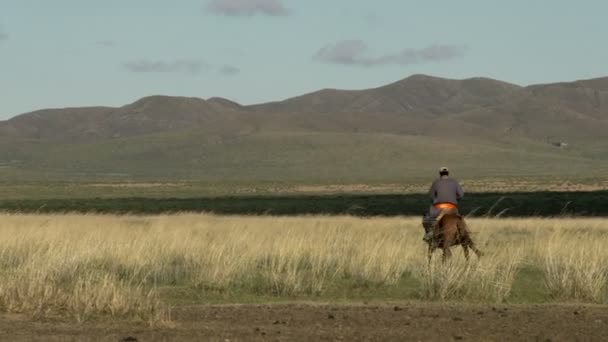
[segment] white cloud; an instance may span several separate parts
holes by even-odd
[[[288,10],[284,5],[281,0],[213,0],[207,3],[207,10],[211,12],[228,16],[252,16],[257,14],[261,14],[271,16],[284,16],[289,14]]]
[[[240,69],[234,66],[229,65],[225,65],[219,69],[220,74],[228,76],[236,75],[240,73]]]
[[[4,32],[2,27],[0,25],[0,41],[5,40],[7,40],[9,37],[8,33]]]
[[[123,66],[130,71],[140,73],[175,73],[194,74],[198,74],[200,71],[209,67],[207,63],[199,60],[185,60],[163,61],[138,60],[136,61],[123,62]]]
[[[95,45],[106,47],[114,47],[118,46],[118,43],[114,41],[106,40],[95,41]]]
[[[369,49],[366,43],[360,40],[345,40],[333,44],[329,44],[323,47],[315,54],[314,58],[325,63],[346,65],[363,66],[367,67],[387,65],[404,65],[417,64],[427,62],[437,62],[452,59],[463,56],[467,49],[467,46],[455,45],[432,45],[423,49],[405,48],[398,52],[375,56],[368,56],[367,53]]]

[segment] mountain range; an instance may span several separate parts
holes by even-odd
[[[423,75],[415,75],[381,87],[363,90],[326,89],[281,101],[252,105],[242,105],[223,98],[208,99],[161,96],[150,96],[121,107],[91,107],[38,110],[0,122],[0,175],[9,180],[65,180],[80,179],[141,180],[145,179],[166,180],[184,179],[217,182],[252,182],[265,181],[313,183],[406,181],[411,178],[426,177],[439,166],[448,164],[456,168],[462,177],[599,176],[608,164],[608,94],[608,77],[570,82],[535,85],[525,87],[487,78],[447,79]]]

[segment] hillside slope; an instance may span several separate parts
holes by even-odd
[[[385,86],[364,90],[341,90],[327,89],[277,102],[246,106],[221,98],[207,99],[160,96],[150,96],[119,108],[97,107],[40,110],[0,122],[0,176],[7,180],[29,180],[114,179],[123,180],[156,179],[160,180],[185,179],[234,182],[277,181],[286,182],[364,182],[401,181],[413,177],[423,177],[440,165],[449,164],[468,176],[536,176],[540,175],[587,176],[601,175],[608,163],[608,78],[524,87],[486,78],[454,80],[421,75],[415,75]]]

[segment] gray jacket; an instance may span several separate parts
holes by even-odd
[[[434,203],[432,204],[441,203],[451,203],[457,205],[459,200],[465,195],[463,190],[457,181],[446,176],[444,176],[434,181],[429,191],[429,195]]]

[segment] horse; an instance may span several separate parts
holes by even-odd
[[[469,248],[473,250],[477,257],[481,257],[483,253],[478,249],[476,247],[470,236],[466,223],[463,217],[457,213],[457,210],[445,210],[438,216],[433,228],[434,235],[433,240],[428,241],[428,258],[430,263],[434,250],[440,247],[443,251],[442,259],[444,262],[451,257],[451,253],[450,249],[452,246],[461,245],[463,249],[464,255],[467,261],[469,260]]]

